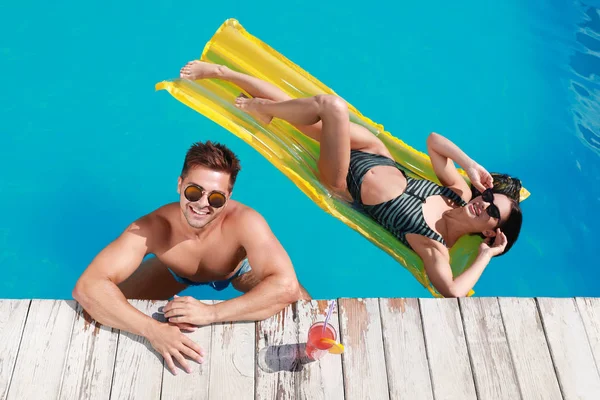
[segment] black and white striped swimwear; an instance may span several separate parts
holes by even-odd
[[[348,189],[353,199],[374,219],[407,246],[411,248],[406,239],[406,234],[410,233],[422,235],[437,241],[446,246],[444,239],[429,227],[424,218],[422,210],[422,206],[428,196],[439,195],[447,197],[461,206],[468,204],[451,189],[425,179],[417,179],[407,176],[403,168],[392,159],[379,155],[356,150],[352,150],[351,154],[349,170],[346,180]],[[404,174],[407,180],[406,190],[396,198],[376,205],[366,205],[362,203],[360,190],[365,174],[372,168],[380,165],[395,166]]]

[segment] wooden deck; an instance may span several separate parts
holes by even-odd
[[[189,335],[208,351],[203,364],[192,363],[193,373],[172,375],[160,357],[144,338],[91,323],[74,301],[35,300],[0,300],[0,399],[19,400],[36,399],[221,399],[415,399],[491,399],[600,399],[600,299],[576,298],[475,298],[464,299],[337,299],[332,320],[346,348],[344,355],[327,355],[319,361],[308,362],[302,355],[308,329],[313,322],[323,320],[330,301],[299,302],[266,321],[255,323],[225,323],[204,327]],[[166,302],[131,301],[136,307],[149,315],[154,315]]]

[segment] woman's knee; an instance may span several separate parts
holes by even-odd
[[[321,114],[328,114],[326,113],[341,115],[348,115],[348,108],[347,104],[344,100],[339,97],[335,95],[318,95],[314,97],[319,105],[319,109]]]

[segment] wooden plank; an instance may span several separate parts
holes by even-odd
[[[579,313],[574,298],[539,298],[538,303],[549,346],[564,399],[597,399],[600,395],[600,378],[590,346],[582,319]]]
[[[459,298],[459,304],[461,308],[468,349],[471,356],[472,368],[474,375],[479,400],[499,400],[503,399],[512,400],[521,398],[516,376],[497,298]]]
[[[71,343],[68,354],[59,398],[67,400],[74,399],[108,399],[110,395],[117,346],[118,330],[103,326],[92,319],[90,315],[82,309],[81,305],[77,304],[76,315],[71,338]]]
[[[340,308],[340,321],[341,339],[347,349],[342,356],[345,387],[344,385],[345,398],[349,400],[356,399],[362,400],[367,399],[389,399],[389,390],[384,352],[381,322],[378,299],[372,298],[368,299],[340,299],[338,303]]]
[[[121,330],[119,334],[111,395],[111,399],[127,399],[156,400],[160,398],[163,375],[163,357],[154,349],[146,338]],[[146,315],[155,315],[160,305],[159,303],[145,300],[128,300],[131,304]],[[164,373],[171,373],[165,364]]]
[[[562,399],[562,397],[554,369],[541,322],[534,299],[528,298],[499,298],[500,308],[517,378],[523,399],[556,400]]]
[[[209,394],[210,364],[212,359],[221,357],[219,351],[212,357],[211,345],[213,325],[199,327],[195,332],[191,332],[181,331],[185,334],[192,340],[196,342],[204,351],[204,361],[200,364],[186,357],[192,372],[188,373],[182,370],[177,375],[173,375],[169,370],[165,361],[164,365],[162,395],[162,400],[171,399],[183,400],[188,399],[200,400],[209,398]],[[156,302],[159,307],[164,307],[167,303],[167,301]],[[201,301],[207,304],[213,304],[213,301]]]
[[[459,308],[458,301],[452,298],[442,299],[427,298],[419,300],[420,304],[426,345],[434,394],[435,399],[476,399],[476,391]]]
[[[255,383],[256,324],[251,322],[236,322],[234,323],[221,323],[213,325],[211,349],[209,394],[211,399],[235,400],[254,399]]]
[[[585,327],[588,339],[596,364],[597,369],[600,368],[600,298],[576,298],[576,302]]]
[[[295,375],[295,399],[328,400],[344,399],[342,364],[342,356],[327,353],[316,361],[311,361],[304,358],[309,329],[315,323],[324,321],[330,305],[334,307],[328,323],[332,325],[337,334],[339,342],[339,319],[336,301],[319,300],[311,301],[298,301],[298,342],[302,344],[299,349],[301,353],[301,357],[305,362]]]
[[[9,400],[18,400],[39,399],[42,392],[48,398],[56,398],[59,393],[63,368],[68,351],[70,336],[73,326],[76,306],[74,301],[38,300],[32,300],[25,325],[20,348],[7,398]]]
[[[0,399],[5,399],[9,388],[23,333],[25,322],[29,308],[30,300],[0,300],[0,395]]]
[[[397,298],[393,299],[380,299],[380,305],[384,348],[391,399],[407,398],[417,400],[421,399],[426,400],[433,399],[433,395],[426,351],[419,304],[417,299],[406,299]]]
[[[294,373],[300,367],[299,360],[298,327],[297,320],[297,304],[294,303],[275,315],[263,321],[257,322],[256,333],[256,347],[258,366],[256,370],[256,399],[274,399],[281,400],[294,399],[295,394],[294,385]]]

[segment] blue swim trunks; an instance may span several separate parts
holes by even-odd
[[[183,277],[181,277],[176,274],[170,269],[169,270],[177,282],[187,285],[197,286],[206,285],[210,286],[217,291],[221,291],[228,287],[231,281],[244,274],[251,271],[251,267],[248,261],[248,259],[244,259],[240,268],[231,278],[224,280],[208,282],[195,282]]]

